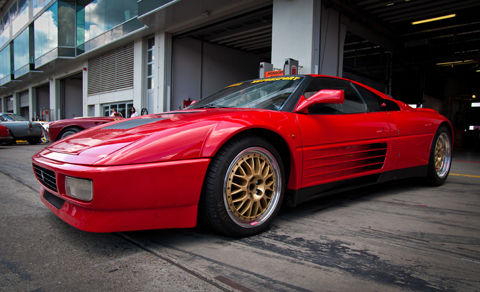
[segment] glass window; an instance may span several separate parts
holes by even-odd
[[[131,102],[123,102],[125,103],[120,103],[108,104],[102,105],[103,111],[103,116],[111,116],[113,112],[114,108],[116,110],[119,116],[124,117],[126,118],[130,116],[129,110],[133,107],[133,103]]]
[[[0,47],[1,47],[10,41],[10,31],[8,27],[6,27],[6,29],[2,32],[0,34]]]
[[[10,8],[9,12],[10,16],[10,20],[12,21],[16,16],[17,12],[17,3],[13,4]]]
[[[137,0],[96,0],[92,1],[84,0],[80,0],[77,4],[77,46],[82,44],[96,37],[126,21],[136,17],[138,12],[137,9]]]
[[[57,2],[56,2],[38,18],[34,21],[35,51],[35,60],[58,46],[58,17]]]
[[[4,27],[5,28],[9,25],[10,21],[9,18],[9,14],[7,11],[3,17],[3,21]]]
[[[344,91],[345,101],[343,104],[318,104],[309,108],[309,113],[314,114],[345,114],[362,113],[366,112],[366,105],[358,92],[352,83],[346,80],[333,78],[319,77],[311,81],[304,93],[305,98],[308,98],[317,92],[323,89],[336,89]]]
[[[15,71],[19,69],[28,64],[29,64],[30,53],[29,36],[29,29],[27,28],[19,35],[15,38],[13,42],[14,54],[14,69]]]
[[[153,89],[154,87],[154,56],[155,48],[154,43],[155,45],[155,40],[154,38],[150,38],[147,42],[147,89]]]
[[[75,1],[59,1],[58,4],[58,46],[64,46],[75,47]]]
[[[293,76],[291,77],[265,78],[265,79],[252,80],[228,86],[222,90],[203,99],[191,105],[187,108],[191,109],[196,108],[255,108],[264,109],[281,110],[285,102],[296,89],[299,84],[303,81],[304,77]]]
[[[384,99],[376,94],[359,85],[355,85],[361,95],[366,102],[367,103],[368,111],[371,112],[387,111],[398,110],[400,109],[398,105],[394,102],[393,101]]]
[[[10,47],[10,45],[8,45],[1,51],[0,52],[0,79],[10,74],[11,74]]]
[[[43,8],[48,6],[53,0],[33,0],[33,14],[34,16],[40,12]]]
[[[18,7],[20,11],[26,8],[28,5],[27,6],[27,1],[25,0],[18,0]]]
[[[12,32],[14,36],[20,29],[21,29],[26,25],[27,25],[29,21],[28,10],[28,6],[26,2],[26,0],[19,0],[18,5],[18,14],[14,20],[12,22]]]

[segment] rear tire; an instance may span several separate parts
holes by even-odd
[[[429,185],[436,186],[442,185],[446,180],[448,176],[451,167],[452,157],[452,145],[451,134],[445,126],[440,126],[437,131],[434,138],[432,143],[427,175],[427,182]]]
[[[265,139],[255,136],[244,136],[235,138],[226,143],[219,151],[210,163],[204,183],[199,209],[201,218],[214,230],[228,236],[241,237],[254,235],[266,229],[274,219],[278,212],[283,201],[285,186],[285,173],[281,158],[277,150]]]

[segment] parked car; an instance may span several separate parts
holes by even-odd
[[[0,113],[0,123],[9,129],[14,141],[22,140],[26,140],[30,144],[35,144],[39,143],[42,136],[42,128],[39,123],[29,121],[22,117],[16,114],[10,113]]]
[[[1,124],[0,125],[0,145],[9,145],[13,143],[13,137],[12,137],[9,129]]]
[[[52,142],[62,139],[71,135],[87,129],[114,121],[125,119],[122,117],[81,117],[70,119],[66,119],[54,121],[48,124],[48,128],[49,140]]]
[[[283,203],[292,206],[320,197],[355,188],[410,177],[423,177],[426,183],[437,186],[444,183],[450,171],[452,152],[452,126],[445,117],[430,109],[415,109],[376,90],[357,82],[341,78],[316,75],[298,75],[252,80],[234,84],[181,110],[139,117],[115,122],[78,133],[56,142],[33,156],[33,169],[42,186],[40,192],[41,200],[56,215],[78,229],[94,232],[110,232],[166,228],[184,228],[196,226],[197,211],[208,225],[218,232],[230,236],[248,236],[262,231],[273,221]]]

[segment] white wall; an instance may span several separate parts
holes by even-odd
[[[311,73],[338,76],[342,76],[343,70],[343,48],[346,35],[346,26],[342,21],[340,13],[321,4],[321,0],[273,0],[273,7],[272,50],[272,61],[274,68],[282,69],[286,58],[292,58],[298,60],[301,67],[300,73],[307,74]]]
[[[171,109],[175,110],[182,106],[182,101],[189,97],[193,100],[200,99],[201,77],[201,42],[191,38],[181,38],[183,39],[174,40],[173,43],[172,96],[172,102]]]
[[[272,62],[274,68],[283,70],[283,65],[286,58],[292,58],[299,61],[299,66],[303,66],[299,73],[315,73],[315,55],[318,54],[318,26],[316,20],[316,16],[318,13],[318,1],[312,0],[273,0],[273,7],[272,47]]]
[[[258,78],[258,73],[260,60],[255,55],[221,46],[208,43],[203,43],[203,55],[201,41],[189,38],[183,38],[173,41],[173,53],[172,110],[176,110],[183,106],[183,100],[189,97],[193,100],[203,98],[218,91],[224,87],[234,83],[250,79]]]
[[[203,65],[202,72],[203,76],[202,89],[202,98],[212,94],[218,91],[224,87],[235,83],[250,79],[258,78],[260,60],[253,54],[248,53],[208,43],[204,43],[203,52]]]

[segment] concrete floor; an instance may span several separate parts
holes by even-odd
[[[455,151],[450,175],[445,184],[439,187],[426,187],[413,180],[399,181],[348,192],[308,202],[295,208],[283,208],[271,228],[259,235],[242,239],[234,239],[217,235],[205,228],[181,229],[99,234],[82,232],[61,221],[42,204],[38,197],[39,184],[33,176],[30,157],[45,146],[22,144],[0,148],[0,266],[0,291],[83,291],[87,290],[152,291],[480,291],[480,152]]]

